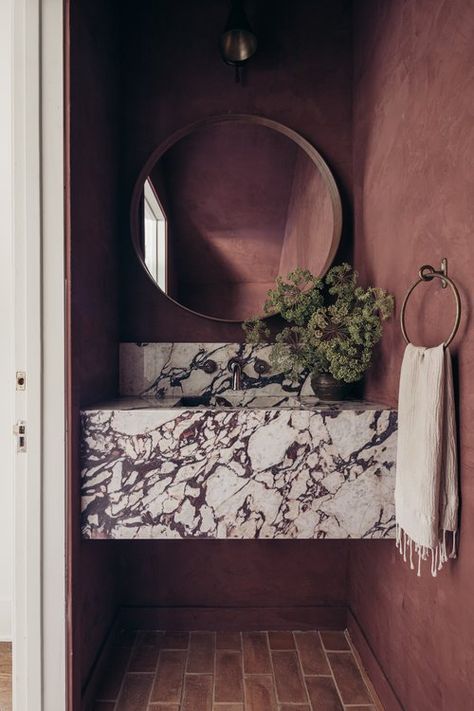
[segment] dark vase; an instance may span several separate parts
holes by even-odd
[[[351,393],[352,387],[351,383],[347,383],[343,381],[338,380],[328,373],[321,373],[319,374],[313,374],[311,378],[311,385],[317,398],[322,401],[339,401],[347,399]]]

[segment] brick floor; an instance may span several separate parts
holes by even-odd
[[[313,631],[299,632],[182,632],[138,631],[134,634],[121,635],[115,647],[98,695],[95,711],[350,711],[356,707],[361,711],[375,711],[376,706],[344,631]]]

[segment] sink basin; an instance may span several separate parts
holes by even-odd
[[[247,391],[227,392],[224,395],[182,396],[173,407],[194,408],[208,408],[212,409],[231,408],[238,408],[243,407],[247,408],[270,409],[276,408],[281,409],[292,409],[301,407],[301,403],[297,397],[277,395],[262,395]]]

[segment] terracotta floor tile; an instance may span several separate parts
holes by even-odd
[[[318,633],[313,631],[295,632],[294,636],[296,643],[304,675],[325,674],[330,674],[330,670],[322,646]]]
[[[0,674],[12,675],[12,647],[10,642],[0,642]]]
[[[157,667],[159,652],[159,647],[155,645],[150,645],[140,644],[133,649],[128,672],[155,672]]]
[[[242,632],[244,673],[247,674],[271,674],[272,670],[267,637],[266,633],[262,632]]]
[[[292,632],[286,631],[269,631],[268,634],[270,648],[273,650],[293,650],[295,646],[294,640]]]
[[[303,703],[308,701],[302,677],[301,670],[296,652],[291,652],[282,651],[278,652],[272,652],[272,659],[277,696],[279,702],[284,702]]]
[[[136,632],[122,629],[117,636],[118,646],[114,647],[110,663],[103,680],[94,711],[219,711],[344,711],[377,711],[344,633],[339,631],[305,632],[272,631],[268,632],[198,632],[143,630]],[[0,711],[11,711],[11,704],[5,696],[12,679],[1,672],[8,667],[9,651],[0,643]]]
[[[180,703],[187,652],[183,651],[178,651],[162,650],[160,653],[156,675],[151,697],[150,702]]]
[[[97,700],[114,701],[117,699],[125,672],[131,655],[131,647],[115,647],[112,651],[110,661],[108,665],[103,679],[98,691]]]
[[[160,648],[162,647],[163,640],[164,636],[164,632],[156,630],[142,630],[138,635],[137,644],[141,646],[156,646]]]
[[[275,691],[272,676],[266,675],[253,675],[244,678],[246,702],[245,707],[245,711],[277,711],[277,705]]]
[[[184,685],[183,700],[179,711],[212,711],[213,679],[212,675],[204,675],[199,674],[195,675],[186,675]]]
[[[167,649],[180,650],[187,649],[189,644],[189,632],[177,631],[166,631],[163,638],[162,643],[162,648]]]
[[[207,674],[212,674],[214,670],[215,638],[215,633],[211,632],[191,632],[186,673]]]
[[[321,711],[343,711],[343,709],[332,677],[322,676],[312,676],[305,679],[308,692],[313,709],[317,709]]]
[[[215,684],[214,697],[215,702],[244,702],[243,689],[242,654],[238,652],[223,650],[216,650]]]
[[[240,651],[242,647],[241,636],[240,632],[234,632],[220,631],[216,633],[216,649],[224,649],[229,650]]]
[[[153,674],[127,674],[125,678],[119,699],[116,705],[116,711],[143,711],[148,704],[151,689],[153,682]]]
[[[345,650],[350,651],[350,646],[344,632],[340,631],[321,631],[320,633],[322,641],[324,648],[328,651],[343,651]]]
[[[371,704],[372,700],[355,660],[351,652],[345,652],[333,653],[329,652],[328,657],[334,676],[344,704]]]

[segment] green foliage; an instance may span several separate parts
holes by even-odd
[[[275,370],[288,373],[292,379],[296,379],[302,371],[308,368],[308,363],[316,363],[316,355],[306,336],[305,329],[301,326],[288,326],[276,335],[275,342],[272,348],[270,356],[270,363]]]
[[[270,315],[278,313],[287,321],[296,325],[302,326],[306,325],[313,311],[324,303],[321,292],[323,285],[323,281],[315,277],[307,270],[298,268],[288,274],[286,281],[281,277],[277,277],[275,289],[269,290],[264,307],[264,313]]]
[[[266,341],[270,335],[270,330],[262,320],[257,317],[253,317],[244,322],[242,326],[245,334],[246,342],[255,345]]]
[[[329,270],[324,279],[316,278],[309,272],[299,268],[289,274],[286,280],[278,277],[275,288],[270,290],[264,306],[265,313],[270,315],[278,313],[290,324],[277,335],[271,353],[271,362],[274,369],[284,371],[294,379],[303,371],[329,373],[339,380],[350,382],[358,381],[370,365],[373,349],[382,336],[382,322],[392,315],[394,306],[393,297],[382,289],[374,287],[364,288],[358,285],[358,275],[349,264],[344,263]],[[244,324],[247,343],[263,343],[269,336],[269,330],[261,320],[254,318]]]

